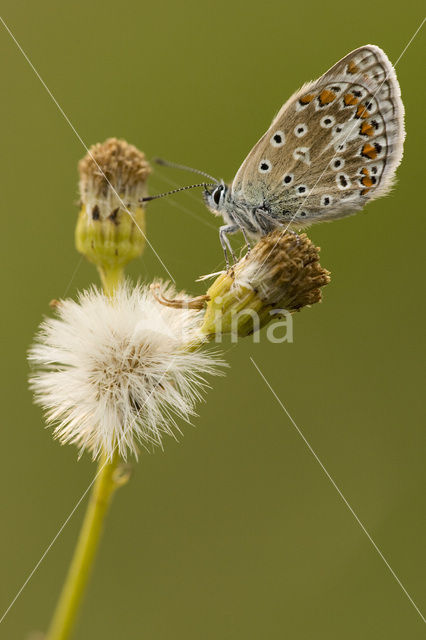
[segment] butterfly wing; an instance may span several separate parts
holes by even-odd
[[[317,80],[306,84],[284,104],[266,133],[257,143],[241,166],[231,186],[232,198],[251,207],[264,207],[278,220],[295,220],[295,224],[305,224],[342,217],[362,208],[368,201],[385,194],[390,188],[403,153],[404,127],[404,112],[398,83],[393,67],[384,52],[374,45],[367,45],[351,52]]]

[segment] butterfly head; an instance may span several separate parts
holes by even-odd
[[[206,205],[215,215],[223,215],[225,204],[226,198],[229,188],[223,181],[218,182],[220,183],[205,188],[203,195]]]

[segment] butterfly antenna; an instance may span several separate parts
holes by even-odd
[[[162,166],[170,167],[171,168],[175,168],[191,172],[201,175],[207,178],[217,184],[220,182],[218,180],[205,172],[183,165],[167,161],[163,159],[159,158],[154,158],[153,161],[158,164]]]
[[[178,192],[198,187],[202,187],[206,188],[208,186],[215,186],[215,184],[209,185],[205,183],[198,183],[200,184],[195,184],[181,187],[170,191],[155,195],[142,198],[138,201],[145,202],[153,200],[174,194]]]

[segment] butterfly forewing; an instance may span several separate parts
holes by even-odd
[[[239,170],[232,184],[232,198],[249,206],[266,208],[276,219],[285,221],[294,220],[296,224],[308,224],[349,214],[363,207],[367,201],[384,194],[391,187],[395,171],[401,159],[404,135],[403,110],[398,83],[392,65],[382,50],[372,45],[367,45],[347,55],[316,81],[307,84],[284,104],[268,130],[251,151]]]

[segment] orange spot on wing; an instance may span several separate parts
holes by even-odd
[[[369,114],[367,108],[363,105],[359,105],[356,112],[356,115],[359,119],[359,117],[364,118],[368,118]]]
[[[336,94],[329,90],[325,89],[320,93],[319,98],[320,104],[323,106],[330,103],[334,101],[336,97]]]
[[[371,188],[373,186],[373,182],[371,178],[368,176],[366,176],[361,179],[361,184],[365,187]]]
[[[306,94],[306,95],[301,97],[298,101],[302,104],[307,104],[311,102],[315,97],[315,95],[313,94]]]
[[[369,189],[367,188],[365,189],[364,189],[359,193],[362,195],[366,195],[369,191]]]
[[[361,171],[361,173],[367,176],[369,175],[369,170],[366,168],[362,168]]]
[[[362,155],[371,159],[375,159],[377,156],[377,152],[375,148],[375,147],[370,144],[366,143],[367,144],[364,144],[362,149],[361,154]]]
[[[359,70],[359,69],[352,59],[348,64],[347,69],[348,73],[352,74],[352,75],[356,74]]]
[[[361,133],[362,134],[370,136],[372,136],[374,132],[374,128],[371,124],[367,122],[363,122],[360,129]]]
[[[344,102],[346,106],[355,105],[358,103],[358,99],[352,94],[349,93],[344,95]]]

